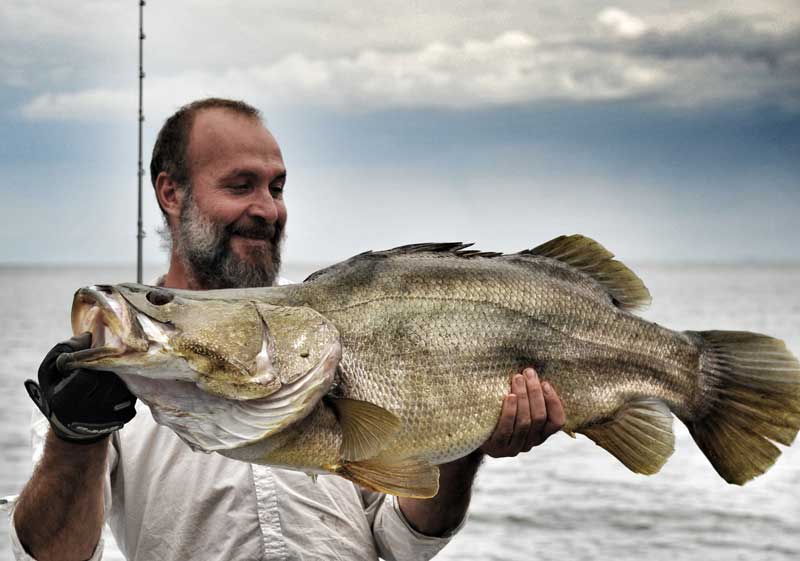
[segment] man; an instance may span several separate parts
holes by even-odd
[[[34,426],[45,441],[41,459],[18,501],[13,518],[18,559],[99,559],[102,553],[101,528],[105,517],[128,559],[376,559],[428,559],[437,553],[462,524],[469,502],[471,485],[483,455],[511,456],[539,444],[561,427],[565,417],[559,400],[548,384],[540,384],[531,368],[514,378],[495,433],[478,452],[441,467],[439,495],[429,500],[400,499],[362,490],[342,478],[324,475],[315,483],[304,474],[238,462],[216,455],[193,453],[170,430],[155,424],[145,407],[134,418],[133,399],[115,377],[84,372],[59,373],[54,362],[60,352],[90,346],[89,334],[53,348],[45,359],[39,373],[40,388],[29,382],[29,392],[50,421],[49,431],[43,418]],[[151,177],[172,241],[169,269],[159,284],[169,288],[200,289],[272,285],[276,281],[280,262],[280,247],[287,216],[283,195],[287,175],[278,144],[262,124],[257,111],[245,103],[209,98],[187,105],[166,121],[157,139],[151,164]],[[103,399],[86,399],[88,392]],[[129,421],[124,430],[113,432]]]

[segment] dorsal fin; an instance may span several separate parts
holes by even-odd
[[[578,234],[569,236],[560,236],[534,248],[519,253],[523,255],[535,255],[555,259],[578,269],[596,280],[611,296],[615,305],[625,311],[645,307],[651,303],[651,295],[641,279],[622,263],[614,259],[614,255],[600,244],[590,238]]]
[[[458,255],[465,253],[471,256],[482,255],[482,252],[478,252],[474,250],[466,251],[462,251],[474,244],[472,243],[454,242],[435,242],[431,243],[419,243],[400,246],[386,250],[375,251],[369,250],[358,254],[348,259],[312,273],[303,282],[308,282],[313,281],[331,272],[339,270],[350,265],[354,262],[364,259],[380,259],[400,255],[428,253],[436,253],[444,255]]]
[[[564,263],[582,272],[598,282],[611,298],[614,305],[624,310],[631,310],[644,307],[651,302],[650,293],[642,281],[622,263],[613,259],[614,255],[594,240],[581,235],[561,236],[534,248],[506,256],[508,257],[532,255],[554,259]],[[437,254],[443,257],[457,257],[465,259],[507,257],[501,253],[468,249],[474,244],[458,242],[444,242],[440,243],[421,243],[405,245],[382,251],[366,251],[347,260],[311,274],[304,282],[308,282],[344,269],[361,259],[383,259],[401,255]]]
[[[490,252],[472,249],[467,249],[474,245],[473,243],[457,242],[437,242],[433,243],[421,243],[399,246],[388,250],[373,252],[372,255],[386,257],[401,255],[424,253],[435,253],[442,254],[446,256],[455,256],[465,258],[483,257],[490,258],[501,256],[503,252]]]
[[[382,254],[386,255],[428,252],[447,252],[452,253],[470,247],[474,243],[454,242],[427,242],[423,243],[409,244],[378,252],[373,252],[376,254]]]

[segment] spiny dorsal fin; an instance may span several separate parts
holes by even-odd
[[[441,243],[422,243],[406,245],[397,247],[387,250],[373,253],[373,255],[384,256],[390,256],[402,254],[433,253],[443,254],[465,258],[483,257],[490,258],[502,256],[503,252],[491,252],[469,249],[474,243],[454,242],[443,242]]]
[[[369,250],[358,254],[345,261],[338,263],[310,274],[303,282],[308,282],[316,280],[326,274],[342,267],[346,267],[356,261],[363,259],[378,259],[401,255],[428,253],[447,255],[463,255],[468,257],[481,256],[496,256],[500,253],[485,253],[474,250],[466,251],[461,251],[472,246],[472,243],[454,242],[439,242],[437,243],[419,243],[400,246],[387,250],[375,251]]]
[[[667,405],[660,401],[651,399],[631,402],[623,406],[612,420],[577,430],[587,436],[618,459],[633,472],[647,475],[651,475],[658,472],[674,450],[674,435],[672,431],[672,415]]]
[[[437,494],[439,485],[439,468],[426,461],[412,458],[401,460],[390,460],[375,458],[367,460],[354,462],[346,462],[342,465],[327,468],[331,471],[365,488],[402,497],[419,498],[432,498]]]
[[[503,252],[492,252],[469,249],[474,243],[454,242],[441,242],[437,243],[419,243],[400,246],[387,250],[375,252],[367,252],[376,257],[388,257],[392,256],[425,253],[441,254],[444,256],[455,256],[465,258],[472,258],[479,257],[490,258],[502,256]]]
[[[420,243],[403,245],[387,250],[374,253],[387,255],[394,254],[420,253],[425,252],[438,253],[442,252],[453,253],[474,245],[473,243],[453,242],[435,242],[431,243]]]
[[[650,293],[640,278],[619,261],[613,259],[614,255],[596,241],[581,235],[560,236],[535,248],[519,253],[552,258],[577,268],[597,281],[611,296],[615,305],[624,310],[631,310],[649,305],[651,301]]]
[[[340,453],[343,460],[356,461],[374,457],[389,443],[390,439],[400,429],[401,423],[399,418],[387,410],[368,402],[351,399],[342,398],[331,400],[341,427],[343,436]]]

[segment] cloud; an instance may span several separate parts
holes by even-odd
[[[620,37],[627,38],[640,37],[647,29],[647,25],[640,19],[620,9],[611,7],[603,10],[598,14],[597,19],[598,23],[610,30],[614,34]]]
[[[746,17],[734,14],[650,20],[616,7],[607,7],[587,19],[588,29],[563,33],[507,28],[489,36],[464,37],[458,40],[434,39],[420,44],[383,42],[323,51],[296,47],[267,61],[235,56],[232,64],[218,68],[212,64],[188,63],[183,67],[162,68],[150,73],[145,83],[146,103],[149,113],[165,114],[188,100],[208,95],[224,95],[247,99],[265,108],[319,108],[340,112],[354,112],[399,108],[433,108],[460,109],[553,101],[567,103],[624,100],[674,106],[698,106],[725,103],[770,103],[794,109],[800,107],[800,25],[768,26],[773,16]],[[83,120],[131,115],[135,110],[133,82],[68,91],[52,88],[34,94],[20,109],[28,119]],[[246,27],[243,36],[252,36]]]
[[[272,64],[229,69],[221,73],[190,71],[171,76],[153,76],[146,79],[147,102],[150,107],[156,106],[157,110],[205,95],[229,95],[257,100],[270,106],[314,106],[344,111],[407,107],[465,108],[527,102],[540,99],[601,100],[623,98],[651,91],[663,78],[658,70],[611,54],[602,56],[602,61],[585,51],[559,52],[541,46],[535,38],[521,31],[509,31],[488,40],[468,40],[459,45],[435,42],[414,50],[395,52],[367,49],[355,55],[328,59],[311,58],[299,52],[286,55]],[[93,89],[69,93],[43,93],[26,103],[21,110],[30,119],[80,119],[129,113],[135,108],[134,94],[127,89]]]
[[[38,96],[23,106],[21,110],[23,116],[35,120],[62,120],[103,121],[116,118],[125,114],[132,114],[131,110],[137,106],[137,94],[131,91],[104,89],[91,89],[72,93],[45,93]]]
[[[726,15],[700,21],[690,26],[675,29],[653,30],[638,35],[638,41],[632,44],[630,51],[638,55],[674,60],[683,59],[691,60],[712,57],[728,60],[738,59],[756,63],[764,63],[778,70],[784,65],[796,64],[800,53],[800,27],[796,26],[784,31],[775,31],[765,26],[760,26],[758,20],[747,20]]]

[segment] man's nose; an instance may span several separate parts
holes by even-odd
[[[278,208],[277,203],[270,192],[269,188],[263,188],[254,190],[250,203],[247,210],[248,215],[261,218],[268,222],[273,223],[277,221],[278,217]]]

